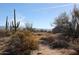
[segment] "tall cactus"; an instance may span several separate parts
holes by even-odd
[[[7,32],[8,30],[9,24],[8,19],[8,15],[6,18],[6,22],[5,26],[7,26],[5,28]]]
[[[16,10],[14,8],[14,20],[12,21],[12,25],[11,29],[12,27],[15,32],[16,32],[20,24],[20,22],[16,22]]]

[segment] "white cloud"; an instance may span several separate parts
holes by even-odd
[[[54,9],[58,8],[65,7],[73,5],[74,4],[63,4],[65,5],[61,5],[50,7],[45,8],[47,7],[43,8],[41,8],[38,10],[33,10],[36,11],[44,11],[48,9]]]

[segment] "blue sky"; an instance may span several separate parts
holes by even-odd
[[[50,24],[54,22],[56,17],[62,13],[65,12],[67,12],[68,15],[70,15],[73,8],[74,4],[66,4],[62,3],[64,4],[60,3],[61,4],[57,3],[59,4],[54,3],[50,4],[52,3],[45,3],[41,4],[43,3],[36,3],[38,4],[34,3],[36,4],[32,3],[20,4],[22,3],[14,4],[10,4],[12,3],[8,4],[0,4],[0,26],[6,25],[5,24],[5,20],[7,15],[9,19],[9,21],[10,23],[13,19],[13,9],[16,9],[17,21],[20,21],[22,23],[19,25],[24,26],[24,24],[28,22],[33,24],[33,27],[37,28],[50,29],[52,28]],[[79,7],[78,3],[77,6]]]

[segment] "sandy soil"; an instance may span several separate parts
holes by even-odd
[[[63,55],[76,54],[76,51],[75,51],[71,49],[51,49],[47,46],[49,45],[46,45],[39,43],[39,49],[32,52],[32,55]],[[3,52],[6,48],[9,38],[7,37],[4,38],[0,38],[0,54],[3,53]],[[42,39],[42,36],[36,36],[36,39],[39,40],[40,40],[41,37]],[[55,34],[55,36],[56,36],[56,35]],[[44,37],[44,36],[43,35],[43,37]],[[7,38],[7,41],[6,39]]]
[[[39,49],[32,52],[32,55],[72,55],[77,53],[75,50],[71,49],[63,49],[65,48],[61,49],[52,49],[47,46],[49,45],[46,45],[39,43]],[[40,40],[40,38],[44,37],[48,36],[47,35],[45,36],[41,36],[43,37],[39,36],[38,35],[37,40]],[[55,34],[57,35],[50,35],[55,37],[60,34]]]
[[[39,44],[39,49],[32,52],[32,55],[72,55],[77,53],[77,52],[71,49],[51,49],[46,45]]]

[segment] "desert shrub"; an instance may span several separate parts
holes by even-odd
[[[60,33],[52,36],[50,36],[46,38],[41,38],[42,42],[42,44],[46,44],[45,45],[47,44],[50,48],[69,48],[69,46],[70,46],[68,41],[70,40],[66,38],[68,37],[66,37],[62,34]]]
[[[53,48],[68,48],[69,46],[69,44],[64,40],[57,40],[55,41],[51,43],[50,42],[50,47]]]
[[[21,31],[27,36],[32,37],[33,35],[34,34],[30,31]]]
[[[35,49],[37,49],[37,40],[36,42],[33,38],[32,39],[30,35],[30,37],[25,35],[25,33],[21,32],[16,32],[15,34],[11,36],[8,47],[5,51],[9,53],[7,54],[31,54],[31,51]],[[29,34],[29,33],[28,32],[28,34]]]
[[[33,31],[33,27],[32,29],[33,24],[29,23],[26,23],[25,26],[27,28],[24,28],[28,31]]]
[[[12,34],[8,31],[7,33],[6,30],[0,30],[0,37],[6,37],[11,35]]]
[[[43,37],[40,39],[40,43],[43,44],[47,45],[48,43],[48,39]]]
[[[54,40],[55,39],[51,36],[52,37],[48,37],[46,40],[48,43],[49,44],[53,42]]]
[[[52,37],[52,35],[50,36],[41,38],[40,40],[47,42],[49,44],[55,41],[56,40],[66,40],[68,39],[64,37],[66,36],[62,35],[64,34],[58,33],[56,35],[55,33]]]
[[[71,18],[69,18],[69,16],[65,13],[60,14],[56,19],[55,22],[56,27],[53,29],[53,33],[54,31],[57,32],[61,32],[67,36],[75,38],[78,38],[79,36],[79,22],[78,24],[79,20],[79,10],[75,5],[72,11]]]
[[[66,29],[62,27],[64,26],[57,26],[53,29],[52,30],[53,35],[54,34],[59,33],[63,33],[63,29],[64,30]]]

